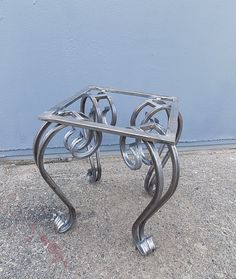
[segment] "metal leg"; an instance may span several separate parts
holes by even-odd
[[[50,141],[53,137],[57,133],[65,127],[64,125],[58,125],[50,130],[49,131],[45,136],[40,146],[40,141],[42,138],[43,134],[50,124],[46,123],[41,129],[36,137],[34,147],[34,153],[36,158],[36,162],[42,176],[47,183],[55,193],[68,208],[69,210],[69,216],[65,218],[65,215],[60,212],[55,214],[54,218],[54,222],[57,230],[59,233],[63,233],[69,230],[72,226],[75,221],[76,217],[76,213],[74,208],[67,198],[65,196],[58,186],[45,169],[44,164],[44,157],[45,151]]]
[[[50,122],[46,122],[46,123],[42,125],[42,126],[35,137],[33,145],[33,150],[34,160],[36,164],[37,165],[38,165],[37,160],[37,156],[40,143],[41,140],[47,129],[51,124]]]
[[[144,188],[149,195],[153,196],[155,191],[155,187],[157,187],[157,182],[155,178],[154,169],[153,165],[151,165],[146,176],[144,183]],[[179,141],[182,131],[183,125],[183,121],[182,116],[179,112],[178,119],[178,129],[176,135],[176,140],[175,145],[177,145]],[[162,167],[164,168],[170,157],[170,153],[169,148],[162,160]],[[165,144],[162,144],[158,151],[160,157],[165,147]]]
[[[179,165],[177,152],[176,147],[171,145],[167,145],[170,156],[172,163],[172,177],[170,185],[166,193],[161,198],[161,193],[160,189],[163,189],[164,184],[163,169],[162,163],[153,143],[149,142],[145,142],[146,145],[151,157],[153,164],[153,168],[155,173],[156,185],[159,185],[155,189],[153,197],[151,201],[142,213],[138,218],[133,225],[132,230],[133,239],[134,243],[139,251],[143,255],[147,255],[155,250],[155,246],[151,236],[145,236],[144,232],[144,228],[146,223],[152,216],[156,212],[166,203],[176,190],[178,182],[179,176]]]
[[[87,175],[89,179],[89,182],[92,183],[98,182],[101,178],[102,171],[101,167],[100,158],[100,153],[98,150],[95,154],[95,155],[90,156],[89,159],[90,164],[91,168],[89,169],[88,170]]]

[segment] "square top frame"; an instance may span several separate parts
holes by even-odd
[[[178,109],[178,102],[176,97],[170,97],[147,93],[135,91],[118,90],[118,89],[100,87],[96,86],[91,86],[77,93],[73,96],[54,106],[50,109],[39,116],[39,119],[45,121],[69,126],[70,125],[76,127],[88,129],[96,131],[139,139],[147,141],[167,143],[171,144],[175,144],[178,125],[178,121],[177,121],[179,112]],[[135,97],[142,97],[146,99],[146,104],[143,106],[149,105],[153,107],[156,105],[165,105],[168,109],[169,113],[169,117],[167,126],[166,131],[164,135],[159,133],[149,133],[144,130],[156,129],[155,128],[156,123],[143,125],[142,129],[138,129],[132,126],[126,127],[121,127],[103,123],[95,122],[88,119],[82,119],[74,118],[71,116],[64,117],[59,114],[66,109],[71,105],[80,99],[84,94],[93,95],[94,93],[101,94],[117,94],[130,96]]]

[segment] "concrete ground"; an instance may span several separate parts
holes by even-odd
[[[195,279],[236,279],[236,150],[223,150],[180,152],[180,158],[182,171],[179,186],[174,196],[149,222],[146,229],[147,234],[152,234],[157,247],[155,253],[144,258],[137,252],[132,244],[131,233],[131,225],[151,198],[144,192],[143,182],[147,168],[143,167],[140,171],[134,172],[128,169],[119,156],[102,156],[103,174],[102,181],[95,185],[89,184],[85,175],[88,166],[87,162],[78,161],[51,163],[46,166],[77,209],[77,222],[73,229],[67,233],[60,235],[56,233],[50,219],[54,208],[63,211],[67,210],[45,183],[34,164],[18,162],[2,163],[0,167],[0,194],[1,198],[0,219],[0,278],[16,279],[71,278],[109,278]]]

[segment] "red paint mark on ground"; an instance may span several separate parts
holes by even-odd
[[[63,263],[65,267],[67,267],[67,263],[64,259],[60,246],[55,242],[49,240],[45,234],[41,234],[40,236],[39,234],[39,238],[42,243],[47,249],[47,251],[51,254],[52,258],[52,263],[55,264],[62,262]],[[31,235],[26,236],[25,239],[26,242],[31,243],[35,235],[37,236],[38,234],[36,230],[37,227],[35,223],[32,223],[30,226],[32,232]]]
[[[36,224],[34,223],[33,222],[30,226],[30,228],[32,232],[32,234],[28,236],[25,237],[25,241],[31,243],[33,239],[34,233],[35,235],[36,228]]]
[[[42,242],[44,246],[47,246],[49,242],[46,236],[47,235],[41,235],[40,238],[41,243]]]
[[[26,238],[25,236],[25,241],[30,243],[32,241],[33,237],[34,236],[27,236]]]
[[[44,235],[40,235],[40,240],[43,244],[43,245],[47,247],[48,252],[52,255],[52,263],[58,264],[57,263],[63,262],[63,263],[66,268],[66,261],[64,261],[62,252],[60,247],[56,242],[52,242],[48,239],[46,235],[42,234]]]

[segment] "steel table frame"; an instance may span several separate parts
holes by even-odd
[[[101,178],[102,169],[101,169],[99,148],[102,142],[102,133],[114,134],[120,136],[120,150],[123,158],[127,166],[132,170],[139,170],[143,164],[149,165],[149,169],[144,182],[144,188],[152,197],[150,202],[134,223],[132,227],[132,231],[133,241],[136,247],[142,255],[147,255],[155,250],[155,246],[153,241],[152,236],[146,236],[144,232],[145,224],[169,199],[174,193],[177,187],[179,178],[179,164],[176,146],[179,140],[182,131],[183,121],[181,115],[178,110],[177,99],[173,97],[162,96],[140,92],[135,92],[91,86],[59,104],[53,107],[48,111],[39,116],[39,119],[45,122],[35,137],[34,146],[34,159],[43,178],[55,193],[68,208],[68,215],[58,212],[54,216],[54,221],[56,228],[59,233],[63,233],[69,230],[75,221],[76,217],[76,213],[73,206],[46,170],[44,166],[44,158],[46,149],[49,143],[58,132],[69,127],[71,129],[64,135],[64,146],[71,152],[74,157],[79,159],[88,158],[91,166],[88,172],[89,179],[91,183],[99,181]],[[143,102],[134,110],[131,116],[129,127],[116,127],[117,114],[116,109],[111,96],[114,94],[119,94],[145,98]],[[168,189],[163,194],[164,182],[164,178],[163,169],[170,158],[171,165],[171,180]],[[158,118],[159,113],[164,112],[167,118],[167,125],[163,127]],[[125,143],[128,137],[133,138],[134,142],[130,144]],[[79,104],[80,109],[73,110],[69,107]],[[138,118],[143,115],[140,123],[138,123]],[[110,115],[110,123],[107,118],[108,112]],[[102,108],[102,99],[106,106]]]

